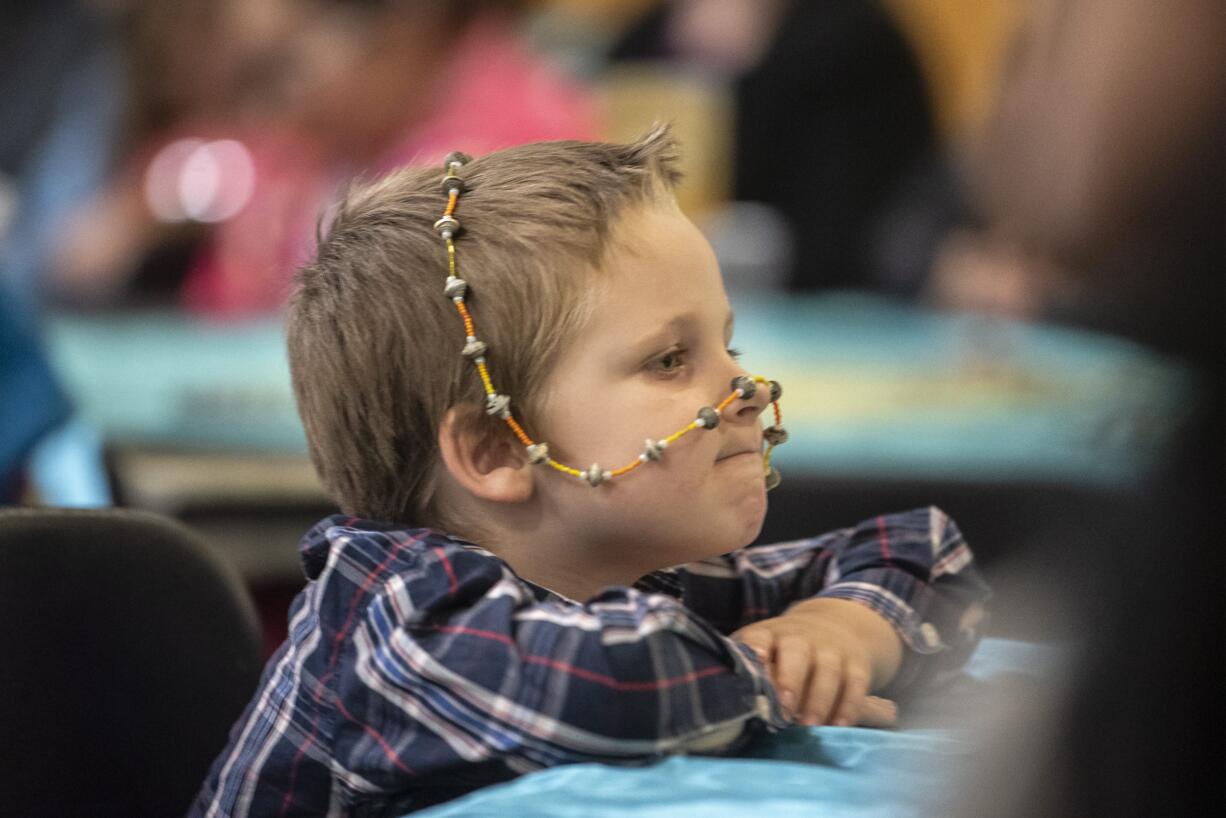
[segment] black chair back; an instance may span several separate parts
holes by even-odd
[[[0,812],[11,815],[174,816],[185,813],[233,724],[256,688],[262,663],[261,641],[253,604],[235,573],[197,535],[170,519],[134,510],[0,509],[0,783]]]

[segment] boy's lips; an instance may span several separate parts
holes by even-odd
[[[761,456],[761,448],[760,444],[756,446],[745,446],[733,449],[726,452],[717,458],[715,462],[719,462],[743,455],[750,454]]]

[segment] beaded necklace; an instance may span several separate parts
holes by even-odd
[[[617,469],[607,470],[595,463],[583,470],[559,462],[550,456],[547,442],[533,442],[512,414],[510,397],[498,392],[493,382],[484,356],[489,347],[477,338],[475,326],[465,300],[469,284],[457,275],[455,240],[462,227],[455,214],[460,194],[465,191],[465,184],[458,171],[471,160],[469,156],[454,151],[446,157],[444,164],[445,174],[441,188],[449,198],[443,214],[433,225],[446,244],[449,271],[444,290],[445,295],[451,299],[464,325],[466,340],[460,354],[474,364],[486,392],[485,410],[488,414],[502,419],[525,447],[529,462],[535,465],[544,465],[584,481],[594,487],[629,473],[646,463],[660,461],[666,448],[694,429],[713,429],[718,426],[723,410],[736,399],[752,399],[760,383],[768,388],[775,422],[763,430],[767,448],[763,455],[764,477],[768,491],[777,486],[781,479],[778,470],[769,464],[773,448],[787,441],[787,433],[783,426],[778,402],[782,392],[780,383],[760,376],[739,375],[732,379],[730,393],[718,405],[701,407],[694,420],[668,436],[658,440],[647,439],[643,451],[631,462]]]

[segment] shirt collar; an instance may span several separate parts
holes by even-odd
[[[303,537],[299,546],[300,557],[305,575],[310,580],[317,579],[326,565],[336,528],[365,531],[384,531],[406,529],[405,525],[371,520],[336,513],[317,522]],[[642,577],[634,583],[634,588],[645,593],[658,593],[681,599],[683,595],[683,588],[673,568],[656,570]],[[538,602],[553,601],[565,601],[567,598],[549,589],[526,580],[519,578],[530,588]],[[438,537],[447,539],[462,547],[480,551],[496,559],[497,557],[479,546],[460,538],[440,533]]]
[[[358,533],[406,530],[412,530],[411,526],[392,522],[376,521],[350,515],[336,514],[322,519],[306,532],[299,544],[300,559],[307,579],[314,580],[318,578],[326,566],[330,550],[337,535],[338,528]],[[439,539],[455,539],[440,533],[430,532]]]
[[[667,568],[654,571],[642,577],[634,583],[634,588],[642,592],[663,594],[681,600],[683,596],[683,586],[677,575],[676,568]]]

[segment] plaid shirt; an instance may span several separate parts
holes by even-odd
[[[641,763],[676,752],[726,750],[751,731],[788,726],[767,673],[750,649],[725,637],[737,627],[783,613],[793,602],[816,596],[857,599],[892,622],[907,648],[892,694],[964,662],[979,639],[974,626],[987,593],[957,527],[935,508],[878,518],[816,538],[747,549],[646,576],[633,587],[609,587],[583,605],[518,577],[504,561],[471,543],[429,529],[407,529],[340,516],[324,519],[307,534],[300,548],[309,583],[292,605],[289,638],[269,661],[256,695],[240,718],[191,811],[192,816],[398,815],[534,770],[572,762]]]

